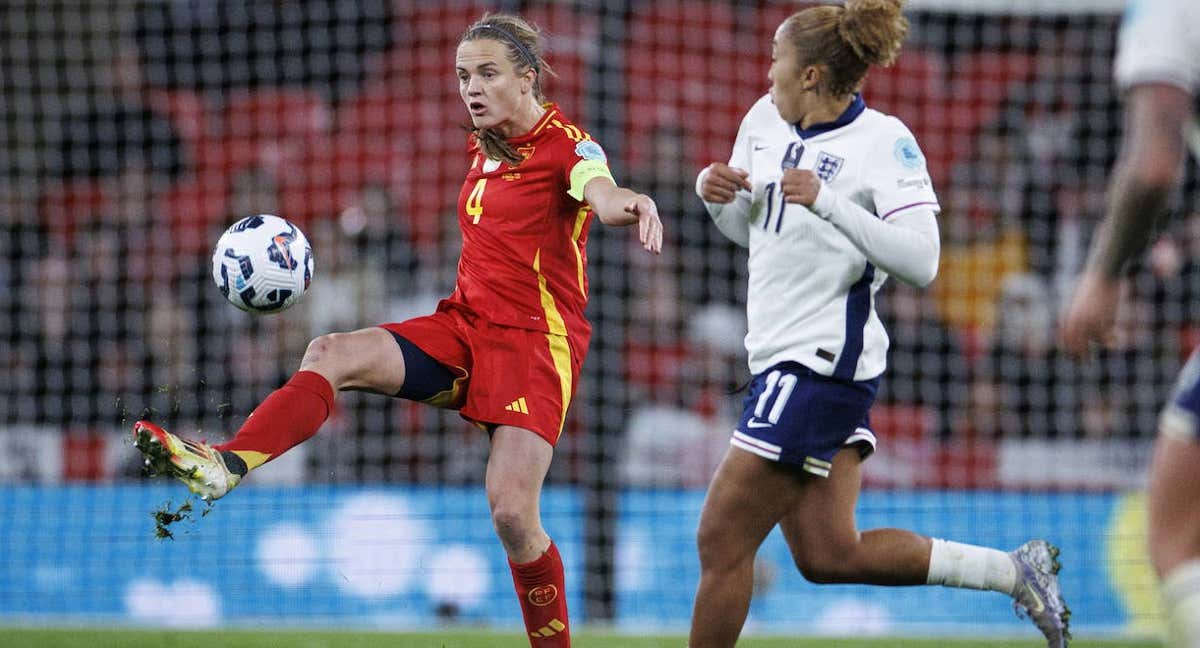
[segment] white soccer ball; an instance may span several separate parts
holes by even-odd
[[[279,312],[293,305],[303,294],[311,281],[314,266],[312,250],[304,234],[293,223],[277,216],[264,214],[244,218],[231,225],[218,240],[213,255],[213,277],[217,286],[229,301],[238,308],[251,313],[262,314]]]

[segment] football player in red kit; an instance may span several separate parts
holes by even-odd
[[[149,458],[152,469],[178,477],[195,493],[210,501],[225,495],[252,470],[312,436],[330,414],[336,391],[352,389],[402,397],[460,411],[463,417],[490,432],[491,446],[484,480],[494,528],[506,552],[532,647],[570,646],[562,560],[540,522],[539,493],[578,381],[591,330],[583,314],[587,300],[586,237],[593,215],[606,225],[636,225],[645,250],[658,254],[663,230],[652,198],[614,184],[602,148],[542,96],[539,81],[545,67],[539,31],[518,16],[493,13],[471,26],[459,42],[455,64],[460,93],[472,119],[467,176],[458,200],[458,218],[464,241],[455,290],[431,315],[350,332],[322,335],[311,341],[294,376],[259,405],[230,442],[214,446],[178,437],[145,420],[134,425],[135,444]]]

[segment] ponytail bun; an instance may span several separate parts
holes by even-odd
[[[901,12],[903,0],[848,0],[838,20],[837,32],[860,60],[868,65],[888,66],[893,63],[899,54],[908,30],[908,22]]]

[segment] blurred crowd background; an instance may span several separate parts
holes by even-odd
[[[667,231],[662,257],[644,255],[631,231],[593,227],[589,249],[594,340],[549,480],[584,488],[590,564],[611,563],[614,496],[621,487],[703,488],[724,451],[749,375],[744,361],[746,252],[720,237],[693,191],[694,175],[710,161],[727,160],[741,115],[766,89],[772,31],[798,5],[792,3],[719,1],[419,2],[415,0],[75,3],[15,1],[0,7],[0,482],[139,480],[140,466],[124,435],[132,421],[146,416],[180,433],[220,440],[233,433],[258,401],[290,375],[312,336],[425,314],[453,287],[459,241],[454,206],[465,169],[466,114],[457,95],[453,51],[463,30],[487,9],[518,11],[544,28],[554,75],[543,80],[545,92],[606,148],[616,178],[655,197]],[[881,439],[880,455],[867,464],[867,483],[880,487],[1112,489],[1136,483],[1158,410],[1182,361],[1200,336],[1200,217],[1191,162],[1177,216],[1137,267],[1121,316],[1117,346],[1088,363],[1068,358],[1055,340],[1057,317],[1103,207],[1105,184],[1120,127],[1119,99],[1110,78],[1118,11],[1112,2],[988,4],[912,3],[910,39],[896,66],[871,72],[864,93],[868,106],[899,116],[917,134],[941,200],[942,261],[937,282],[924,292],[890,282],[876,302],[892,337],[890,364],[872,420]],[[487,439],[451,412],[350,392],[318,436],[265,471],[259,483],[481,483]],[[210,279],[210,247],[229,222],[254,213],[275,213],[301,224],[315,249],[316,278],[301,304],[279,316],[251,317],[226,304]]]

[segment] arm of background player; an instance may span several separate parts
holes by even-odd
[[[924,287],[932,282],[937,273],[940,250],[940,240],[935,212],[930,208],[915,207],[894,213],[884,220],[823,184],[810,209],[819,216],[837,227],[872,263],[892,276],[917,287]]]
[[[616,185],[609,175],[597,175],[587,180],[583,188],[583,197],[603,224],[613,226],[639,225],[639,239],[646,250],[656,254],[661,253],[662,239],[662,226],[655,203],[650,197]]]
[[[1129,93],[1125,133],[1119,163],[1109,189],[1109,206],[1104,220],[1097,232],[1088,263],[1087,272],[1096,272],[1111,280],[1119,278],[1129,261],[1143,252],[1158,220],[1165,214],[1168,196],[1179,180],[1185,154],[1184,131],[1192,116],[1192,103],[1190,95],[1179,87],[1163,84],[1136,85]]]
[[[1191,98],[1182,88],[1164,84],[1134,85],[1127,97],[1126,121],[1119,161],[1109,185],[1105,218],[1096,231],[1086,268],[1077,285],[1060,326],[1060,335],[1067,349],[1078,356],[1087,353],[1092,342],[1113,344],[1116,314],[1120,305],[1120,278],[1128,262],[1144,250],[1156,224],[1165,213],[1168,196],[1179,179],[1184,153],[1184,128],[1191,120]]]

